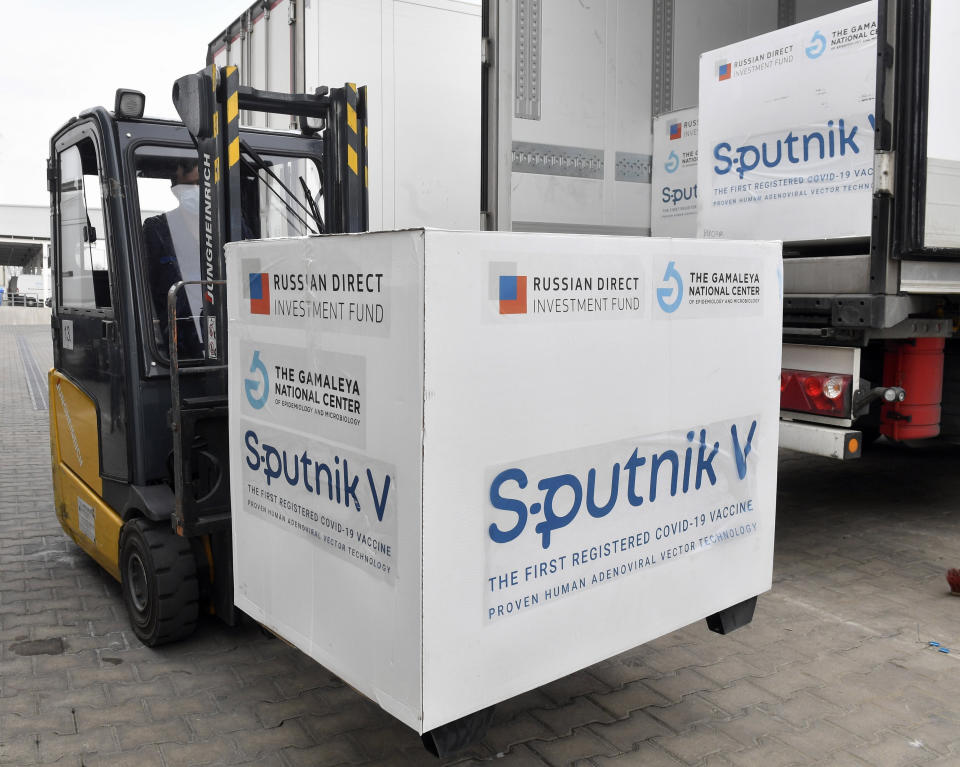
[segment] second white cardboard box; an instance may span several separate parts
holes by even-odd
[[[698,233],[711,238],[777,238],[788,242],[870,236],[873,185],[874,125],[877,55],[877,4],[874,0],[701,54],[699,88]]]

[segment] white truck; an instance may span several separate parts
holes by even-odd
[[[862,444],[881,435],[897,441],[956,435],[957,390],[950,369],[955,355],[957,247],[960,243],[960,151],[957,147],[957,110],[949,83],[952,69],[949,36],[960,29],[960,8],[953,2],[915,4],[867,2],[705,53],[700,61],[699,235],[711,237],[776,237],[785,241],[785,302],[781,445],[842,458],[856,457]]]
[[[3,299],[7,304],[19,306],[30,306],[34,307],[48,305],[51,296],[50,277],[49,270],[45,270],[45,274],[22,274],[11,276],[7,284]]]
[[[656,206],[664,200],[700,204],[701,235],[784,240],[784,398],[781,445],[837,458],[857,458],[863,444],[883,435],[892,441],[960,435],[960,402],[954,333],[960,280],[958,155],[949,41],[960,25],[950,0],[881,0],[863,5],[845,0],[737,0],[725,4],[690,0],[608,0],[586,6],[573,0],[489,0],[480,6],[449,0],[428,3],[363,1],[349,4],[283,1],[255,4],[209,45],[210,63],[237,63],[249,83],[302,90],[360,68],[379,99],[370,114],[379,134],[371,151],[371,228],[429,225],[480,229],[646,235],[663,219]],[[829,121],[831,108],[857,117],[856,164],[840,162],[840,172],[859,173],[854,194],[836,195],[817,210],[797,198],[780,201],[777,215],[754,194],[748,206],[704,207],[702,183],[720,179],[702,159],[699,183],[652,182],[653,118],[681,108],[700,108],[701,148],[712,158],[711,138],[726,130],[731,148],[754,145],[731,138],[810,128],[804,104]],[[850,137],[837,127],[819,137],[845,150]],[[801,179],[818,176],[808,158],[788,169]],[[826,15],[838,12],[857,17],[832,28]],[[757,185],[766,167],[756,169],[740,185]],[[713,69],[727,56],[726,77]],[[479,178],[481,193],[478,211],[473,181]]]

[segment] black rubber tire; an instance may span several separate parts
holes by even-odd
[[[199,610],[199,589],[195,562],[189,542],[173,533],[169,526],[156,524],[144,519],[134,519],[124,524],[120,539],[120,566],[123,597],[132,628],[139,639],[146,645],[152,647],[180,640],[192,634],[196,627]]]
[[[941,435],[953,441],[960,437],[960,340],[948,339],[945,344],[943,385],[941,403]]]

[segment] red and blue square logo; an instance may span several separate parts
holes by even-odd
[[[669,140],[675,140],[682,138],[682,123],[678,122],[669,125]]]
[[[730,79],[732,74],[732,64],[729,62],[723,62],[718,65],[718,80],[722,81]]]
[[[499,314],[522,314],[527,313],[527,276],[501,275],[499,279]]]
[[[270,309],[269,275],[265,273],[249,273],[250,297],[250,310],[251,314],[270,315]]]

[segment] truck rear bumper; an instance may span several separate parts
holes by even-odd
[[[845,460],[861,457],[862,433],[854,429],[793,421],[781,420],[779,431],[779,447],[801,452]]]

